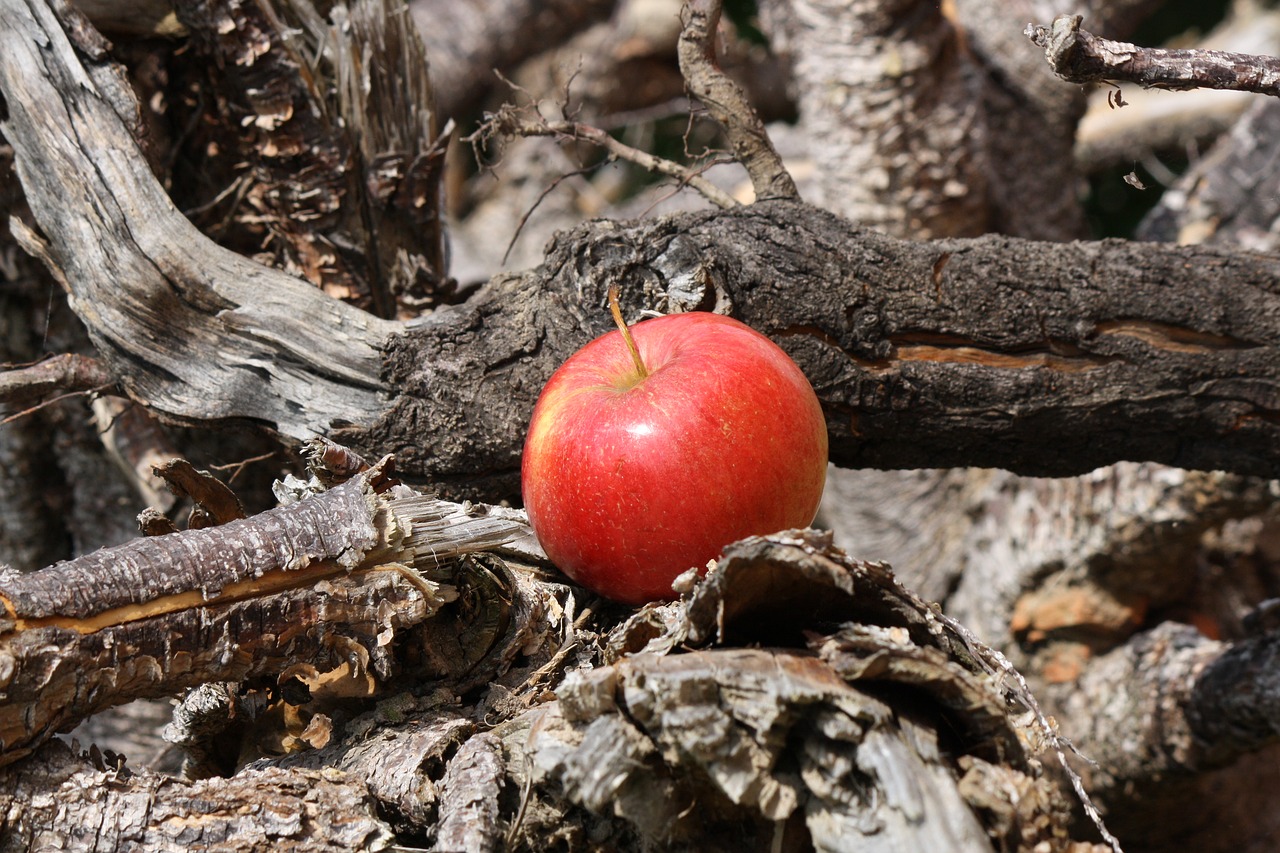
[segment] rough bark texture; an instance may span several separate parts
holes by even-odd
[[[806,206],[773,202],[738,213],[685,217],[623,227],[603,222],[560,239],[540,272],[497,280],[473,305],[441,311],[406,329],[359,316],[281,276],[203,242],[171,207],[132,150],[117,114],[87,86],[70,90],[86,114],[83,139],[49,138],[30,111],[62,103],[22,37],[15,36],[3,84],[12,105],[5,128],[18,144],[20,171],[58,266],[82,301],[99,306],[92,332],[128,389],[162,413],[189,418],[256,417],[294,436],[344,421],[379,424],[346,437],[367,449],[394,449],[407,476],[453,483],[466,474],[472,494],[513,495],[521,434],[534,398],[553,366],[604,327],[603,290],[618,279],[632,308],[724,310],[779,338],[811,377],[827,408],[835,463],[848,466],[992,465],[1035,474],[1074,474],[1123,457],[1262,474],[1275,473],[1274,366],[1276,265],[1260,256],[1206,249],[1177,251],[1118,243],[1047,245],[996,238],[932,243],[895,242]],[[100,242],[54,211],[54,199],[70,194],[80,175],[99,177],[83,184],[101,195],[105,232],[133,238]],[[119,170],[93,170],[85,153],[103,145],[98,130],[117,142]],[[59,28],[46,18],[53,58],[76,62]],[[141,223],[110,199],[122,197],[154,214]],[[388,375],[377,377],[377,344],[387,344]],[[133,343],[150,335],[165,343],[142,352]],[[378,398],[391,387],[401,395],[390,408]],[[58,168],[36,168],[56,157],[77,158]],[[97,75],[114,82],[109,65]]]
[[[252,695],[210,684],[186,700],[171,738],[197,750],[238,728],[242,744],[275,742],[278,758],[260,758],[232,778],[190,786],[143,774],[119,778],[112,790],[144,793],[124,829],[95,832],[79,849],[97,850],[134,842],[144,849],[169,849],[162,828],[200,793],[216,804],[179,838],[187,844],[216,843],[231,831],[217,816],[250,807],[243,837],[225,844],[261,845],[258,820],[277,813],[260,802],[326,783],[345,789],[331,813],[375,850],[389,828],[426,838],[440,850],[544,849],[605,838],[612,849],[730,850],[935,848],[975,852],[1067,844],[1065,803],[1034,755],[1055,737],[1000,658],[895,582],[887,566],[851,561],[817,533],[796,531],[735,544],[686,601],[641,610],[606,638],[596,635],[569,589],[534,578],[527,567],[512,577],[548,610],[502,619],[499,599],[475,599],[474,621],[495,623],[505,662],[482,676],[489,689],[476,714],[459,713],[468,678],[456,669],[439,691],[393,696],[355,716],[314,656],[290,663],[296,640],[253,665],[280,676],[284,712],[250,714]],[[55,745],[0,774],[0,810],[9,839],[65,838],[102,822],[104,770],[91,771]],[[312,820],[309,794],[279,834],[288,846],[297,834],[331,832],[332,825]],[[328,622],[298,613],[299,635],[327,623],[332,640],[367,621],[336,612]],[[423,646],[383,641],[377,651],[410,666]],[[368,791],[389,824],[370,823],[359,816]],[[376,574],[353,574],[346,579],[371,592]],[[292,695],[285,679],[303,679],[312,690]],[[31,625],[10,636],[10,645],[43,630]],[[205,669],[206,679],[248,673]],[[247,644],[225,658],[251,658]],[[576,654],[578,674],[565,678]],[[519,649],[528,660],[513,667]]]
[[[8,109],[0,128],[15,148],[17,173],[47,244],[30,235],[25,244],[41,252],[68,284],[76,304],[94,307],[87,322],[91,338],[130,392],[163,413],[187,412],[201,418],[244,418],[266,420],[290,435],[309,436],[327,424],[362,421],[378,408],[378,343],[387,334],[374,317],[332,300],[319,300],[303,282],[212,245],[175,209],[151,173],[128,128],[137,118],[137,105],[122,74],[95,43],[84,45],[85,67],[48,6],[6,0],[7,25],[0,33],[0,88]],[[78,199],[79,216],[66,216],[67,199]],[[295,388],[287,399],[270,391],[270,386]],[[69,128],[72,134],[50,134],[51,128]]]
[[[172,72],[188,84],[181,100],[166,107],[168,123],[189,129],[173,151],[175,202],[191,212],[195,225],[218,236],[219,243],[323,287],[328,293],[384,318],[410,316],[450,295],[446,280],[445,235],[441,217],[444,150],[423,48],[405,8],[387,0],[360,0],[323,15],[307,0],[279,3],[275,9],[232,1],[176,3],[177,16],[191,31],[181,62],[171,60]]]
[[[1092,83],[1106,81],[1131,81],[1143,86],[1175,89],[1208,88],[1240,90],[1275,96],[1280,94],[1280,59],[1209,50],[1171,50],[1139,47],[1135,45],[1101,38],[1081,29],[1082,16],[1060,16],[1049,26],[1028,25],[1025,32],[1030,39],[1045,50],[1046,59],[1057,74],[1071,83]]]
[[[982,114],[972,108],[973,70],[956,59],[960,47],[958,35],[937,4],[906,0],[894,3],[785,2],[766,5],[774,19],[770,31],[782,37],[774,49],[791,57],[798,86],[801,120],[812,143],[815,166],[844,197],[839,205],[860,223],[898,233],[969,236],[989,230],[986,166],[972,146],[980,141]],[[833,203],[824,193],[811,200],[822,207]]]
[[[8,573],[0,578],[0,600],[5,608],[0,637],[0,674],[5,698],[0,710],[0,763],[16,761],[56,731],[65,731],[97,711],[138,698],[160,697],[209,681],[246,681],[302,664],[324,673],[346,662],[384,682],[397,672],[386,645],[399,634],[428,620],[473,583],[452,558],[517,532],[514,523],[470,517],[453,506],[412,496],[380,497],[372,489],[384,472],[376,468],[326,493],[246,520],[137,541],[28,574]],[[436,649],[436,660],[448,658],[448,650]],[[453,667],[474,655],[456,656]],[[493,643],[477,647],[481,657]]]
[[[914,243],[893,240],[803,205],[764,202],[739,211],[624,225],[600,222],[561,236],[538,273],[500,278],[466,308],[433,315],[393,345],[389,381],[403,391],[388,420],[368,437],[405,458],[404,469],[449,481],[479,470],[498,488],[513,488],[521,436],[534,398],[559,359],[607,328],[604,290],[619,281],[629,306],[671,311],[696,307],[731,313],[776,338],[807,372],[825,406],[836,465],[887,468],[970,464],[1047,475],[1080,473],[1117,459],[1143,458],[1181,466],[1275,475],[1274,369],[1279,309],[1273,258],[1211,249],[1177,249],[1120,242],[1041,244],[1002,238]],[[415,443],[396,437],[397,424],[410,424]]]
[[[391,848],[395,836],[379,818],[363,785],[334,770],[288,772],[276,769],[245,772],[234,778],[185,783],[160,774],[127,770],[73,755],[65,745],[56,742],[45,746],[34,759],[0,777],[0,850],[18,852],[43,849],[86,851],[148,850],[166,853],[197,849],[227,851],[377,851]]]
[[[607,324],[602,293],[619,282],[630,311],[706,308],[734,314],[775,335],[813,377],[826,403],[837,459],[844,464],[911,465],[981,462],[1046,474],[1131,456],[1275,476],[1277,274],[1274,259],[1223,248],[1175,250],[1115,243],[1052,245],[997,238],[902,243],[793,202],[626,225],[595,223],[560,237],[540,270],[497,278],[472,302],[405,325],[372,323],[351,342],[330,329],[290,347],[298,331],[338,308],[281,278],[258,280],[287,296],[229,356],[219,342],[251,302],[231,263],[174,223],[124,143],[141,129],[133,101],[113,85],[104,46],[73,27],[77,61],[47,17],[42,50],[15,36],[0,49],[0,83],[31,193],[61,193],[35,214],[49,242],[17,229],[67,277],[113,375],[140,397],[167,383],[128,343],[156,328],[198,369],[225,371],[188,399],[155,408],[191,420],[252,416],[295,436],[354,420],[346,435],[368,452],[398,449],[409,474],[466,494],[513,496],[523,423],[549,369]],[[80,662],[51,672],[48,689],[66,692],[68,673],[116,673],[110,700],[209,678],[253,680],[209,684],[184,702],[173,738],[189,751],[191,773],[232,773],[256,755],[255,768],[338,765],[369,792],[401,843],[472,849],[571,847],[777,849],[908,844],[937,849],[1028,849],[1065,842],[1062,801],[1027,750],[1047,734],[1008,716],[1012,673],[959,642],[918,603],[886,592],[883,569],[846,560],[815,539],[738,551],[689,603],[646,609],[608,638],[601,635],[620,614],[567,585],[530,554],[467,557],[465,595],[420,619],[422,589],[400,570],[363,572],[279,592],[208,601],[79,633],[33,622],[2,641],[46,640],[14,683],[27,686],[45,661]],[[1242,635],[1237,616],[1272,585],[1259,568],[1256,589],[1218,581],[1195,548],[1211,526],[1274,500],[1265,483],[1133,464],[1072,481],[1020,481],[998,472],[943,478],[944,491],[897,495],[914,540],[885,551],[918,582],[1050,683],[1063,729],[1102,761],[1089,775],[1130,836],[1165,845],[1217,781],[1235,791],[1258,759],[1232,776],[1213,770],[1274,741],[1274,641],[1263,626]],[[987,75],[1020,77],[995,34],[956,28],[949,4],[882,36],[885,93],[924,92],[923,76],[949,83],[976,56]],[[57,110],[56,94],[25,79],[57,58],[82,158],[50,146],[44,117],[13,118],[36,90]],[[293,606],[292,642],[236,627],[246,640],[236,653],[212,631],[237,615],[259,627]],[[1028,98],[1057,130],[1070,125],[1072,105],[1015,85],[978,113]],[[41,173],[86,168],[95,214],[65,216],[79,174],[45,185]],[[105,270],[57,261],[60,244],[107,253]],[[177,534],[212,553],[240,527]],[[422,682],[371,707],[367,691],[408,686],[382,674],[414,673]],[[196,480],[189,483],[211,524],[230,512]],[[175,595],[132,583],[117,610]],[[896,42],[942,48],[908,69]],[[140,305],[161,315],[152,327],[117,329]],[[136,636],[147,622],[182,631],[177,643]],[[1240,641],[1211,640],[1161,622],[1173,617]],[[912,101],[911,120],[947,115],[924,96]],[[994,136],[1032,151],[1016,118]],[[853,586],[812,581],[835,565],[854,576]],[[933,183],[929,210],[965,209]],[[19,29],[29,26],[27,5],[1,1]],[[77,222],[97,222],[101,239],[73,241]],[[343,649],[374,676],[341,675]],[[200,648],[185,664],[170,655],[191,636]],[[142,297],[121,270],[148,272]],[[182,239],[181,260],[151,232]],[[1007,195],[1045,207],[1047,191]],[[1053,181],[1053,199],[1071,198],[1071,185]],[[263,54],[261,68],[300,69]],[[58,726],[99,704],[84,700]],[[15,589],[38,589],[65,568]],[[1266,773],[1254,792],[1268,810]],[[131,563],[96,561],[100,574]]]

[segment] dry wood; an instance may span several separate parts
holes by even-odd
[[[1215,50],[1142,48],[1132,44],[1105,39],[1081,29],[1083,17],[1079,15],[1061,15],[1048,26],[1027,25],[1024,34],[1045,51],[1047,61],[1057,74],[1070,83],[1090,83],[1108,81],[1134,82],[1146,87],[1177,89],[1209,88],[1246,91],[1280,97],[1280,60],[1270,57],[1233,53]]]
[[[17,367],[0,372],[0,400],[11,407],[54,395],[76,392],[105,390],[115,383],[98,359],[74,354],[64,354],[46,359],[32,365]]]
[[[772,201],[744,209],[630,224],[589,224],[561,236],[538,272],[496,279],[473,303],[419,325],[393,344],[391,382],[404,390],[385,422],[370,432],[371,446],[395,446],[409,469],[462,484],[478,467],[513,484],[527,413],[555,363],[607,327],[605,291],[620,282],[625,305],[664,311],[708,309],[731,313],[775,337],[805,369],[827,410],[832,460],[840,466],[888,468],[970,464],[1048,475],[1079,473],[1122,458],[1144,458],[1190,468],[1219,468],[1267,476],[1277,474],[1274,384],[1280,267],[1269,257],[1205,247],[1184,249],[1117,242],[1041,244],[996,237],[927,243],[897,241],[802,205]],[[413,444],[395,434],[399,422],[414,423],[418,437]]]
[[[0,127],[18,153],[15,164],[32,210],[47,239],[47,259],[66,276],[76,304],[97,306],[89,334],[132,396],[147,400],[158,413],[200,413],[197,417],[267,419],[288,435],[309,436],[336,422],[360,422],[379,407],[379,345],[389,331],[374,317],[326,298],[292,276],[269,269],[209,242],[175,209],[151,173],[128,128],[136,105],[118,68],[99,56],[82,65],[52,11],[44,4],[4,0],[6,25],[0,32],[0,87],[9,111]],[[57,128],[72,129],[54,149],[35,157],[29,145]],[[67,199],[82,199],[81,215],[67,216]],[[268,389],[293,386],[289,400]],[[233,404],[221,390],[236,388],[240,401]],[[148,364],[140,373],[123,365]]]
[[[181,66],[191,91],[168,106],[167,120],[190,127],[174,153],[176,198],[199,225],[223,244],[305,279],[379,317],[411,316],[447,293],[441,189],[444,151],[422,45],[406,9],[389,0],[360,0],[321,12],[308,0],[278,3],[272,10],[239,0],[176,3],[176,13],[192,34],[183,48],[191,57]]]
[[[242,681],[284,673],[302,663],[322,673],[345,663],[384,682],[397,673],[386,647],[391,639],[427,620],[473,582],[454,562],[457,555],[495,544],[519,531],[514,521],[470,516],[460,508],[387,487],[384,466],[376,466],[355,479],[319,495],[245,520],[143,540],[98,552],[30,574],[9,573],[0,578],[0,601],[4,606],[0,652],[4,702],[0,709],[0,762],[13,762],[56,731],[65,731],[96,711],[138,698],[165,696],[210,681]],[[490,651],[492,640],[442,666],[422,649],[431,665],[449,671]]]
[[[767,134],[759,117],[752,108],[742,88],[722,71],[717,64],[715,44],[722,6],[721,0],[689,0],[683,12],[685,18],[678,49],[681,71],[693,96],[699,99],[718,122],[724,127],[735,157],[746,169],[751,179],[756,199],[799,199],[798,191]]]
[[[51,849],[107,852],[124,850],[171,851],[195,850],[242,851],[376,851],[390,849],[395,837],[378,815],[364,785],[333,769],[287,771],[274,768],[246,772],[233,778],[184,783],[164,775],[106,765],[103,760],[74,756],[63,743],[48,744],[31,760],[0,775],[0,851]]]
[[[88,320],[112,371],[155,411],[188,419],[253,417],[296,437],[352,423],[344,439],[370,452],[394,449],[405,474],[490,498],[514,494],[519,449],[530,409],[551,368],[605,326],[604,290],[618,279],[632,308],[724,310],[779,338],[812,378],[826,406],[837,464],[882,467],[975,464],[1043,474],[1072,474],[1124,457],[1269,475],[1279,471],[1271,378],[1275,368],[1277,267],[1267,258],[1238,252],[1107,243],[1058,245],[994,238],[916,243],[894,241],[803,205],[771,201],[740,212],[695,215],[628,225],[587,225],[557,242],[540,271],[496,279],[482,297],[409,326],[394,326],[348,310],[294,280],[217,249],[189,229],[150,177],[105,93],[117,82],[111,67],[91,60],[88,76],[52,17],[7,0],[26,23],[7,28],[0,79],[11,109],[4,130],[18,148],[20,171],[56,264],[66,267],[79,304],[97,306]],[[99,229],[131,239],[89,240],[62,200],[96,192]],[[30,52],[31,38],[56,46],[43,56],[85,84],[59,92]],[[80,138],[48,134],[65,95],[79,113]],[[118,169],[94,169],[107,150]]]

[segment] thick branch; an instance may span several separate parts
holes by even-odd
[[[1048,62],[1055,72],[1066,81],[1076,83],[1091,83],[1108,81],[1133,82],[1148,88],[1184,89],[1206,88],[1244,91],[1280,97],[1280,60],[1269,57],[1210,50],[1141,48],[1131,44],[1101,38],[1081,29],[1082,16],[1063,15],[1055,19],[1050,27],[1029,24],[1023,33],[1035,43],[1044,48]]]
[[[807,372],[826,408],[833,460],[841,466],[882,468],[978,465],[1044,475],[1078,474],[1123,458],[1280,477],[1280,263],[1270,257],[1211,248],[1181,248],[1120,242],[1049,244],[995,237],[918,243],[895,240],[803,205],[772,201],[733,211],[704,213],[627,225],[592,223],[560,236],[541,270],[495,280],[472,304],[422,323],[392,345],[390,380],[403,392],[389,416],[360,441],[394,450],[403,469],[454,482],[485,472],[481,487],[514,490],[521,443],[533,401],[553,368],[588,339],[607,330],[606,289],[619,282],[632,321],[641,310],[715,310],[732,314],[777,339]]]
[[[92,713],[132,699],[170,695],[184,688],[210,681],[237,681],[280,673],[299,661],[322,671],[352,660],[383,681],[394,674],[388,639],[429,619],[469,583],[452,562],[458,554],[492,545],[521,530],[514,521],[469,516],[457,507],[395,490],[378,495],[372,486],[384,475],[379,466],[349,482],[299,503],[216,527],[145,539],[97,552],[30,574],[0,574],[0,675],[5,700],[0,706],[0,765],[18,759],[56,731],[65,731]]]
[[[1094,796],[1111,806],[1116,814],[1132,813],[1132,807],[1121,808],[1128,800],[1140,804],[1139,824],[1151,824],[1154,815],[1165,815],[1178,827],[1206,822],[1184,813],[1187,808],[1199,809],[1210,792],[1196,793],[1198,786],[1212,786],[1210,771],[1280,742],[1276,711],[1280,696],[1276,673],[1280,637],[1273,629],[1229,644],[1210,640],[1187,625],[1167,621],[1100,658],[1077,680],[1049,687],[1048,697],[1065,728],[1063,734],[1086,747],[1093,764],[1084,772]],[[1274,748],[1269,759],[1262,762],[1274,767]],[[1151,849],[1165,849],[1153,840]]]
[[[65,745],[53,742],[40,751],[38,758],[0,774],[0,830],[8,850],[55,849],[94,851],[199,849],[232,852],[242,851],[373,851],[391,849],[395,838],[387,824],[380,820],[364,784],[335,770],[251,770],[231,778],[185,783],[163,774],[125,770],[75,757]]]
[[[310,436],[336,423],[361,423],[380,408],[379,345],[388,327],[371,316],[327,298],[301,282],[218,247],[200,235],[173,206],[152,174],[118,110],[136,103],[117,67],[97,56],[79,57],[48,6],[37,0],[0,0],[6,24],[0,31],[0,87],[8,112],[0,127],[16,153],[16,168],[32,212],[49,242],[47,255],[64,277],[104,361],[131,394],[159,412],[190,419],[248,418],[268,422],[290,436]]]
[[[478,298],[406,326],[383,323],[205,241],[171,208],[103,91],[120,81],[94,60],[86,71],[43,6],[2,0],[18,22],[0,32],[0,80],[10,108],[4,132],[16,143],[25,187],[105,362],[132,393],[162,413],[195,420],[236,416],[263,420],[294,436],[327,431],[350,421],[344,437],[375,458],[391,450],[405,475],[492,497],[515,495],[523,436],[534,400],[555,366],[608,327],[604,291],[620,282],[629,312],[704,309],[730,313],[778,339],[808,372],[826,406],[835,462],[852,467],[988,466],[1046,475],[1078,473],[1124,458],[1280,477],[1280,264],[1265,256],[1215,249],[1106,243],[1044,244],[997,238],[916,243],[897,241],[801,204],[772,201],[733,211],[695,214],[627,225],[594,222],[569,233],[553,244],[543,268],[494,280]],[[89,199],[70,213],[65,199]],[[79,136],[50,132],[68,126]]]

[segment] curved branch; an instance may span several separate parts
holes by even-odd
[[[799,199],[796,186],[742,89],[721,70],[716,62],[715,37],[721,14],[721,0],[691,0],[685,7],[686,20],[678,44],[679,64],[689,89],[724,127],[735,154],[750,176],[757,199]]]
[[[379,345],[393,326],[328,298],[298,280],[213,245],[178,212],[148,169],[119,109],[133,109],[133,97],[117,68],[94,52],[79,57],[53,12],[39,0],[1,0],[5,25],[0,31],[0,91],[8,108],[0,129],[15,149],[17,171],[33,214],[48,241],[47,256],[68,283],[72,299],[106,365],[131,394],[158,412],[191,421],[251,417],[294,437],[307,437],[336,425],[366,423],[383,405]]]
[[[690,214],[639,223],[593,222],[560,236],[536,271],[497,278],[474,300],[407,325],[378,321],[283,275],[212,246],[176,212],[146,167],[113,103],[131,103],[109,67],[92,58],[82,67],[53,16],[39,4],[0,0],[13,24],[0,32],[0,85],[10,108],[2,129],[19,148],[19,172],[50,246],[108,368],[132,394],[162,413],[194,421],[238,417],[259,419],[292,436],[327,432],[375,458],[394,451],[405,476],[492,498],[516,495],[523,434],[536,396],[556,365],[609,326],[605,295],[618,282],[630,312],[708,310],[730,313],[778,339],[813,380],[826,407],[834,462],[843,466],[885,468],[981,465],[1046,476],[1080,473],[1122,458],[1280,477],[1280,261],[1252,253],[1114,242],[1057,244],[994,237],[914,243],[896,240],[798,202],[764,201],[739,210]]]

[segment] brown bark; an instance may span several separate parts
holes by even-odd
[[[311,677],[312,691],[297,708],[312,723],[301,734],[263,713],[250,740],[261,746],[271,733],[289,755],[259,761],[232,778],[190,787],[142,773],[116,783],[116,791],[154,790],[124,836],[101,831],[85,849],[109,849],[127,839],[148,849],[167,849],[158,832],[170,815],[191,813],[193,791],[216,803],[213,816],[322,780],[346,788],[341,812],[352,832],[383,834],[386,827],[357,818],[367,790],[399,831],[427,833],[439,849],[495,849],[503,836],[511,849],[543,849],[556,838],[574,845],[593,831],[619,849],[781,849],[862,850],[903,843],[980,851],[1067,843],[1065,803],[1032,754],[1056,739],[1000,658],[896,583],[886,565],[852,562],[817,533],[795,532],[736,544],[687,601],[639,612],[605,641],[592,641],[572,598],[532,578],[522,581],[562,616],[499,618],[494,646],[509,666],[519,648],[532,657],[524,667],[491,667],[479,680],[455,668],[440,692],[399,697],[362,716],[342,715],[325,703],[317,674],[365,646],[369,674],[382,681],[387,666],[410,666],[425,644],[363,640],[363,631],[387,631],[387,606],[363,616],[341,605],[342,589],[373,596],[396,573],[355,572],[316,586],[328,599],[325,619],[299,612],[289,619],[295,633],[264,656],[243,623],[223,635],[237,638],[236,652],[195,630],[201,648],[231,664],[216,670],[191,655],[190,678]],[[4,820],[23,839],[60,837],[101,820],[100,776],[60,785],[61,777],[85,772],[58,746],[45,746],[42,761],[23,761],[0,773]],[[206,733],[239,724],[226,714],[245,699],[211,685],[203,711],[189,702],[171,739],[198,747]],[[125,676],[110,688],[118,695],[147,693],[145,672],[165,662],[142,646],[114,669],[93,666],[64,642],[60,668]],[[451,708],[467,684],[491,683],[483,726]],[[365,475],[316,499],[310,512],[363,500]],[[234,523],[168,537],[191,542],[202,537],[235,546]],[[30,623],[8,636],[8,650],[57,638]],[[274,596],[255,592],[240,601],[269,630]],[[206,816],[193,843],[220,843],[228,828]],[[221,606],[217,597],[190,612],[218,634]],[[56,566],[33,577],[27,599],[69,574]],[[577,645],[587,657],[577,675],[566,680],[559,663]],[[283,834],[331,831],[302,805],[303,819]],[[474,600],[479,623],[499,616],[500,599]],[[318,629],[337,654],[306,648]],[[60,690],[57,676],[39,688],[48,703]],[[69,625],[87,627],[86,617],[64,604]],[[183,660],[182,639],[172,636],[169,661]],[[102,642],[116,629],[105,626],[79,643]],[[249,840],[226,843],[257,844],[253,820],[243,826]],[[115,634],[116,648],[134,648],[128,635]],[[340,514],[335,529],[359,529]],[[186,612],[164,618],[181,629]]]
[[[387,850],[395,836],[377,816],[364,786],[335,770],[285,771],[273,768],[247,771],[234,778],[188,783],[145,771],[135,772],[74,756],[64,744],[50,743],[34,759],[0,775],[0,850],[62,849],[82,851],[148,850],[171,851],[198,849],[226,851],[316,851]]]
[[[508,537],[518,529],[509,521],[469,517],[457,507],[410,495],[380,496],[374,488],[386,489],[383,468],[377,467],[321,495],[248,519],[167,536],[147,538],[25,575],[11,573],[0,580],[0,598],[5,608],[0,658],[6,700],[0,710],[0,761],[8,763],[24,756],[54,732],[66,730],[95,712],[133,699],[166,696],[185,688],[212,681],[246,681],[304,664],[323,674],[345,661],[382,681],[397,673],[386,647],[390,639],[421,624],[475,583],[453,557]],[[449,661],[443,672],[485,655],[490,644]],[[448,652],[423,648],[430,671]]]
[[[591,225],[556,243],[544,268],[524,276],[497,278],[481,298],[405,328],[346,311],[294,281],[208,245],[169,205],[141,163],[118,157],[120,170],[94,170],[87,154],[113,139],[121,152],[133,150],[117,115],[87,87],[67,93],[84,113],[82,139],[49,138],[35,112],[63,103],[56,87],[23,60],[28,42],[16,37],[4,70],[11,115],[4,128],[20,152],[19,169],[50,242],[47,249],[81,301],[101,306],[93,335],[130,392],[161,413],[186,419],[255,418],[294,436],[352,423],[346,441],[396,452],[404,473],[488,496],[512,495],[524,423],[549,369],[604,327],[603,287],[619,279],[633,309],[717,308],[778,337],[815,382],[827,410],[836,464],[885,468],[977,463],[1037,474],[1072,474],[1124,457],[1269,475],[1279,469],[1267,378],[1273,370],[1275,267],[1267,258],[1222,250],[1180,250],[1115,243],[1056,245],[991,238],[918,244],[890,240],[810,208],[773,202],[742,211],[619,226]],[[130,240],[88,242],[53,203],[74,191],[60,179],[97,192],[111,216],[101,227]],[[140,222],[111,200],[121,198],[153,213]],[[56,152],[79,167],[36,168]],[[288,303],[255,300],[261,288],[289,296]],[[109,66],[93,65],[103,87],[114,85]],[[80,67],[67,42],[55,56]],[[134,342],[150,338],[159,343],[143,353]],[[779,280],[789,283],[785,299],[774,291]]]
[[[1054,246],[996,239],[907,243],[883,238],[801,205],[771,204],[729,214],[707,214],[626,226],[595,224],[560,239],[537,272],[496,279],[479,299],[408,326],[379,324],[362,341],[367,350],[386,344],[388,371],[378,374],[379,355],[358,361],[367,396],[349,436],[367,450],[399,447],[413,475],[477,494],[511,494],[524,417],[548,370],[601,326],[603,288],[620,281],[635,308],[712,307],[738,315],[778,336],[821,386],[840,462],[860,464],[912,464],[992,460],[1030,471],[1061,472],[1131,455],[1273,473],[1275,273],[1271,259],[1227,250],[1172,250],[1107,244]],[[623,657],[595,671],[624,685],[612,693],[626,713],[615,713],[598,683],[588,688],[591,709],[544,708],[542,776],[524,775],[513,744],[534,722],[516,712],[543,700],[569,659],[585,668],[602,662],[567,641],[552,652],[542,645],[537,688],[513,681],[515,699],[494,686],[478,708],[512,724],[498,738],[460,742],[458,758],[418,774],[423,750],[405,752],[406,772],[385,790],[440,783],[441,798],[404,806],[412,826],[467,829],[466,814],[483,814],[533,848],[553,837],[586,840],[601,831],[640,848],[661,832],[707,850],[705,832],[735,827],[763,845],[850,837],[848,803],[859,787],[822,774],[843,763],[892,789],[875,756],[928,783],[929,814],[956,815],[921,829],[915,844],[956,847],[977,842],[970,807],[1002,838],[1043,839],[1057,830],[1050,793],[1027,768],[971,754],[954,764],[934,742],[944,729],[881,696],[851,698],[814,660],[853,682],[872,669],[914,692],[925,683],[950,724],[961,706],[987,738],[990,713],[966,680],[924,653],[899,653],[896,634],[795,625],[731,641],[768,643],[769,649],[699,651],[677,660]],[[1215,476],[1172,483],[1176,513],[1144,527],[1139,518],[1165,498],[1134,505],[1099,524],[1083,518],[1079,552],[1046,548],[1042,568],[1061,558],[1061,574],[1027,572],[1017,581],[1053,579],[1088,603],[1098,623],[1055,621],[1057,603],[1024,588],[987,583],[982,572],[942,573],[954,602],[991,621],[991,637],[1010,629],[1028,654],[1101,628],[1104,649],[1139,628],[1141,607],[1120,593],[1158,588],[1162,556],[1220,518],[1266,502],[1258,487]],[[260,340],[239,379],[276,404],[267,420],[305,424],[341,396],[341,376],[313,403],[303,382],[323,363],[301,347],[282,359],[269,358]],[[807,757],[772,751],[774,730],[715,742],[724,752],[697,753],[699,733],[642,682],[688,690],[704,718],[749,728],[758,709],[736,697],[759,692],[762,666],[791,675],[767,701]],[[1187,771],[1193,775],[1275,736],[1240,711],[1205,705],[1226,727],[1196,729],[1219,755]],[[460,639],[459,619],[418,622],[431,639],[410,643],[428,671],[442,672],[473,645]],[[507,666],[534,647],[532,620],[504,619],[468,623]],[[705,828],[658,810],[644,795],[695,791],[711,807]],[[1162,693],[1160,679],[1082,680],[1088,697],[1109,693],[1136,705]],[[683,643],[649,610],[621,648]],[[780,780],[773,772],[739,773],[738,758],[776,755],[814,772]],[[972,536],[1013,552],[1026,543],[989,517]],[[234,380],[229,392],[199,404],[247,414],[257,410]],[[1152,780],[1142,767],[1118,767],[1104,789],[1141,788]],[[1242,682],[1226,655],[1213,685],[1186,694],[1215,696]],[[765,792],[800,791],[807,805],[782,819]],[[165,277],[196,303],[208,295],[171,262]],[[881,842],[910,833],[888,795]],[[449,683],[460,691],[482,686],[498,665]],[[861,762],[847,753],[849,723],[863,724]],[[609,801],[594,783],[611,769],[624,787]],[[264,679],[289,664],[286,657],[254,657]],[[1027,813],[996,797],[998,785],[1021,792]],[[142,198],[140,177],[96,196],[105,205],[117,187]],[[512,580],[489,563],[495,601]],[[1055,531],[1036,527],[1032,545],[1061,545]],[[1009,498],[1018,514],[1035,520],[1044,508]],[[241,678],[248,672],[205,666],[205,677]],[[152,242],[133,258],[142,270],[157,256]],[[1002,477],[979,505],[999,509]],[[745,613],[773,612],[781,596],[776,593]],[[1133,655],[1150,637],[1141,634],[1114,654]],[[805,629],[820,634],[802,650],[792,637]],[[1023,493],[1029,499],[1062,491],[1046,484]],[[195,420],[210,416],[175,406],[169,414]],[[271,322],[272,345],[294,333]],[[457,843],[493,846],[496,832]],[[109,293],[103,286],[80,297],[88,305]],[[346,614],[361,625],[387,612]],[[600,751],[581,749],[593,725]],[[570,704],[584,696],[572,684],[561,692]],[[117,230],[146,233],[145,217]],[[287,736],[310,743],[323,727]],[[900,731],[880,725],[889,712],[896,711]],[[1103,717],[1082,710],[1076,719],[1101,725]],[[1000,624],[1016,601],[1016,626]],[[319,311],[321,303],[300,300],[290,306]],[[64,236],[49,234],[51,257]],[[630,761],[657,771],[645,779]],[[24,157],[41,150],[28,136]],[[1224,482],[1240,492],[1212,494]],[[1086,598],[1098,586],[1112,598]],[[874,667],[857,658],[869,647]]]
[[[176,13],[191,34],[182,63],[169,62],[185,89],[167,108],[167,121],[190,128],[173,151],[175,200],[224,245],[305,279],[379,317],[410,316],[448,296],[441,189],[445,140],[441,138],[424,51],[410,19],[385,0],[362,0],[340,8],[331,22],[307,1],[277,4],[274,10],[231,0],[176,3]]]

